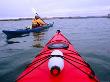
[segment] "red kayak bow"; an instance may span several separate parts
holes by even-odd
[[[63,34],[62,35],[59,29],[56,34],[53,37],[45,46],[41,51],[35,58],[32,62],[33,63],[29,64],[22,74],[17,78],[16,82],[99,82],[99,80],[97,79],[95,74],[88,63],[86,63],[83,59],[77,52],[73,47],[71,43],[65,38]]]

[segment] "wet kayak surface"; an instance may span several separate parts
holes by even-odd
[[[40,51],[42,48],[54,34],[58,28],[63,33],[74,46],[74,47],[84,59],[85,61],[89,63],[92,68],[97,76],[101,81],[102,82],[109,82],[110,80],[109,76],[110,74],[109,68],[110,68],[110,26],[110,22],[109,24],[110,19],[106,18],[92,18],[88,19],[62,19],[44,20],[49,23],[54,21],[54,24],[52,28],[50,28],[43,32],[38,34],[34,33],[32,33],[24,37],[13,38],[7,41],[6,38],[5,34],[2,33],[2,30],[23,28],[29,25],[31,25],[31,20],[19,21],[0,21],[0,82],[15,82],[15,81],[17,77],[34,58]]]

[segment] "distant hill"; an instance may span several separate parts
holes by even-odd
[[[79,19],[92,18],[108,18],[109,17],[110,19],[110,14],[107,15],[109,16],[87,16],[83,17],[79,16],[73,17],[46,17],[42,18],[43,20],[56,19]],[[0,19],[0,21],[14,21],[27,20],[32,20],[34,18],[19,18],[17,19]]]
[[[108,18],[110,18],[110,14],[108,14]]]

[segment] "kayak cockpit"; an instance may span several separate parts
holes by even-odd
[[[66,49],[70,46],[66,43],[62,42],[58,43],[50,43],[47,47],[50,49]]]

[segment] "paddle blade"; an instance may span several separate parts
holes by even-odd
[[[35,14],[37,14],[36,9],[34,8],[32,8],[32,12]]]

